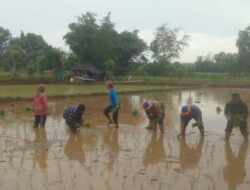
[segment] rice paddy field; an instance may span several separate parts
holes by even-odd
[[[240,92],[243,100],[250,104],[250,90],[245,89],[207,88],[166,90],[152,93],[152,87],[142,87],[145,89],[150,88],[151,92],[138,93],[132,90],[138,90],[139,86],[130,86],[132,92],[128,94],[120,94],[122,104],[119,114],[119,129],[106,125],[107,121],[102,112],[108,103],[107,95],[91,96],[80,96],[84,93],[99,92],[107,93],[103,86],[97,87],[87,86],[86,89],[81,86],[74,88],[57,85],[58,86],[48,85],[46,91],[49,96],[60,94],[63,90],[69,97],[49,99],[49,114],[45,129],[40,128],[36,129],[32,128],[34,116],[31,110],[31,100],[9,101],[0,103],[0,107],[3,112],[0,117],[0,189],[7,190],[12,189],[27,190],[31,189],[40,190],[48,189],[77,190],[169,190],[212,190],[217,189],[222,190],[250,190],[250,160],[249,143],[244,141],[238,128],[234,129],[229,143],[224,141],[224,130],[227,122],[223,112],[225,103],[230,99],[230,94],[235,91]],[[200,138],[198,129],[192,126],[193,120],[187,128],[185,139],[176,138],[179,131],[180,120],[179,116],[181,106],[186,104],[195,104],[202,110],[205,129],[205,138]],[[166,115],[164,123],[164,135],[158,130],[156,134],[144,128],[149,124],[142,107],[143,100],[153,100],[155,99],[161,100],[166,105]],[[84,121],[88,127],[81,127],[75,135],[69,131],[62,116],[63,111],[66,106],[83,102],[86,106],[86,111],[84,115]],[[36,86],[25,86],[26,94],[20,86],[11,86],[9,92],[6,87],[0,86],[1,98],[12,96],[29,98],[33,96]],[[122,87],[117,86],[118,93],[123,91]]]

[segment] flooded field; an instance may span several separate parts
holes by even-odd
[[[107,106],[107,96],[97,96],[54,100],[49,102],[49,107],[51,114],[48,118],[45,130],[32,128],[33,114],[30,110],[31,102],[1,103],[1,109],[5,110],[5,115],[0,117],[0,189],[7,190],[49,189],[82,190],[161,190],[202,190],[226,189],[233,190],[250,190],[250,153],[248,143],[244,143],[243,139],[238,128],[234,129],[230,142],[226,143],[224,139],[224,130],[226,123],[223,111],[225,102],[230,99],[230,93],[237,89],[199,89],[195,90],[188,90],[170,91],[155,93],[121,95],[122,107],[120,113],[120,129],[105,126],[107,122],[101,111]],[[176,137],[179,131],[179,112],[181,105],[194,103],[202,109],[205,128],[205,139],[200,139],[198,128],[192,128],[190,123],[187,129],[187,135],[185,140],[178,140]],[[148,122],[141,107],[143,100],[151,100],[157,98],[166,104],[165,133],[161,136],[159,132],[155,136],[150,130],[144,129]],[[71,134],[61,116],[65,106],[80,102],[86,104],[85,122],[90,124],[90,128],[81,128],[77,134]],[[237,90],[250,107],[250,90]],[[134,110],[139,110],[139,116],[131,116]]]

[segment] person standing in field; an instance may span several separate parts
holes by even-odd
[[[200,132],[201,137],[204,137],[204,128],[202,120],[202,113],[199,107],[195,105],[186,105],[181,108],[180,118],[181,122],[180,127],[180,134],[178,136],[184,137],[185,135],[186,128],[191,119],[193,119],[197,122],[193,124],[193,127],[198,127],[198,128]]]
[[[34,126],[32,127],[37,128],[40,124],[40,127],[44,128],[45,125],[48,112],[48,104],[47,97],[45,93],[45,85],[41,84],[37,86],[37,92],[33,99],[33,111],[35,114]]]
[[[75,133],[78,127],[79,129],[80,127],[80,125],[83,124],[83,119],[82,117],[85,110],[85,105],[83,104],[79,104],[77,105],[71,105],[69,106],[64,110],[63,117],[65,120],[68,126],[73,133]]]
[[[109,105],[103,110],[104,115],[106,116],[108,120],[108,124],[106,125],[110,126],[109,125],[114,123],[116,128],[117,128],[119,127],[118,122],[118,114],[120,107],[120,100],[116,90],[114,88],[113,82],[111,81],[107,81],[106,83],[106,87],[109,91],[108,94],[109,101]],[[112,111],[112,120],[109,114],[111,113]]]
[[[248,117],[248,107],[246,103],[240,98],[240,94],[236,93],[233,93],[232,96],[232,100],[227,103],[226,103],[224,111],[225,116],[227,119],[227,125],[225,131],[225,140],[229,140],[230,139],[230,135],[232,131],[234,126],[239,126],[240,128],[241,133],[245,141],[249,140],[248,139],[247,119]]]

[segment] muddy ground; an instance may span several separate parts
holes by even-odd
[[[18,189],[22,190],[33,189],[76,189],[117,190],[121,189],[150,190],[154,189],[189,190],[211,189],[250,190],[250,156],[249,145],[243,141],[239,129],[235,127],[230,141],[226,143],[223,138],[226,121],[223,112],[225,102],[230,99],[230,92],[239,91],[246,102],[250,105],[250,91],[246,89],[230,89],[208,88],[193,90],[181,90],[152,93],[121,95],[122,105],[120,112],[120,129],[105,126],[107,122],[101,111],[107,106],[107,96],[99,96],[50,100],[49,105],[51,115],[48,118],[45,130],[32,128],[33,114],[30,110],[31,105],[30,101],[0,103],[1,109],[5,111],[5,115],[0,117],[0,189]],[[190,123],[187,129],[187,135],[185,140],[178,140],[176,137],[179,131],[179,112],[181,105],[192,103],[198,105],[203,112],[205,127],[205,139],[200,139],[198,128],[192,128]],[[150,130],[144,129],[148,122],[141,107],[143,100],[149,100],[159,98],[166,106],[165,131],[163,135],[158,132],[155,136]],[[65,106],[80,102],[84,103],[87,109],[84,118],[85,122],[90,124],[90,128],[81,128],[77,134],[70,133],[62,117]],[[139,116],[131,115],[134,110],[139,111]],[[221,112],[216,108],[221,107]]]

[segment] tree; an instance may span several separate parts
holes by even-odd
[[[137,57],[141,56],[141,53],[146,49],[146,45],[144,41],[138,37],[138,30],[130,32],[128,31],[124,31],[120,33],[115,30],[115,25],[111,21],[109,12],[104,18],[97,22],[95,13],[89,13],[89,12],[85,14],[78,17],[77,23],[71,23],[69,26],[70,31],[64,36],[65,41],[70,47],[77,60],[81,63],[91,63],[100,68],[105,70],[105,66],[104,64],[106,60],[113,60],[115,64],[115,73],[123,73],[127,71],[130,66],[134,61]]]
[[[10,34],[9,30],[5,29],[2,27],[0,27],[0,58],[2,57],[6,50],[8,46],[11,39],[11,32]]]
[[[77,57],[81,62],[85,62],[96,63],[94,58],[95,54],[94,49],[100,45],[101,44],[98,44],[96,36],[98,31],[99,27],[96,22],[96,16],[94,13],[87,12],[87,13],[82,15],[78,17],[77,22],[78,23],[73,23],[69,24],[69,28],[70,30],[64,37],[64,38],[66,42],[69,46],[72,51]]]
[[[24,57],[24,53],[21,47],[22,46],[20,46],[16,44],[12,44],[7,48],[4,60],[5,64],[5,69],[11,72],[15,75],[17,75],[17,72],[23,67]]]
[[[170,61],[174,59],[179,57],[181,52],[186,45],[187,47],[189,37],[188,35],[184,35],[180,36],[179,31],[180,30],[176,28],[172,29],[168,28],[166,24],[164,24],[158,28],[157,29],[155,33],[155,38],[151,43],[150,48],[153,53],[153,57],[156,61],[163,60]]]
[[[245,71],[249,72],[250,70],[250,25],[244,30],[239,31],[238,38],[236,42],[236,46],[238,47],[239,63],[239,72]]]
[[[128,69],[139,57],[143,56],[142,53],[146,50],[147,46],[145,42],[141,39],[139,38],[138,34],[139,30],[135,30],[131,32],[127,31],[120,33],[119,38],[120,38],[119,42],[118,57],[118,61],[120,65],[123,69]]]

